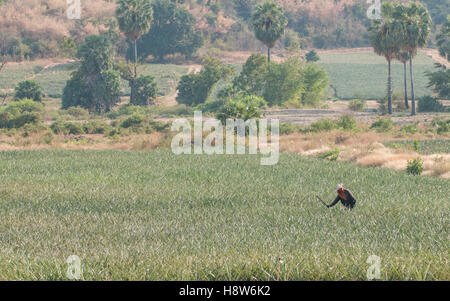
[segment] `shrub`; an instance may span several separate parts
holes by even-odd
[[[84,123],[82,126],[84,133],[89,134],[106,134],[111,128],[111,126],[105,122],[101,121],[91,121],[87,123]]]
[[[415,158],[417,159],[409,160],[408,160],[407,164],[407,168],[406,170],[408,174],[415,175],[420,175],[423,171],[423,163],[421,159],[419,158]]]
[[[450,122],[446,122],[441,123],[438,127],[437,132],[439,135],[443,135],[449,133],[450,133]]]
[[[352,117],[348,115],[343,115],[338,119],[337,124],[336,124],[338,128],[340,128],[344,130],[353,130],[357,128],[357,124],[355,118]]]
[[[145,119],[143,116],[137,113],[136,113],[131,116],[122,121],[122,122],[120,125],[120,127],[125,128],[134,128],[136,129],[141,127],[144,125]]]
[[[36,124],[40,123],[41,119],[41,114],[43,110],[43,106],[40,102],[36,102],[32,100],[28,99],[22,99],[22,100],[11,102],[7,107],[0,111],[0,128],[18,128],[22,127],[27,124]]]
[[[338,149],[334,149],[334,150],[323,153],[319,155],[319,158],[322,159],[326,159],[330,161],[337,161],[337,158],[338,160],[340,154],[340,150]]]
[[[292,134],[296,132],[299,132],[300,128],[296,125],[292,123],[280,123],[279,128],[280,134],[283,135],[287,135]]]
[[[418,100],[418,111],[421,112],[444,112],[445,108],[437,99],[430,96],[425,96]]]
[[[14,95],[15,100],[18,100],[26,98],[31,99],[34,101],[42,101],[43,94],[42,89],[38,83],[32,80],[27,80],[20,82],[15,88],[15,97]]]
[[[50,127],[53,132],[53,133],[57,134],[72,135],[78,135],[83,134],[85,133],[83,127],[83,125],[79,123],[67,122],[63,122],[65,121],[58,120],[53,123]]]
[[[348,105],[349,110],[357,112],[361,112],[365,110],[366,108],[366,101],[364,100],[359,99],[355,99],[355,100],[350,101]]]
[[[320,60],[320,58],[316,51],[314,50],[312,50],[308,52],[305,57],[308,63],[309,62],[315,62]]]
[[[393,123],[391,119],[389,118],[378,118],[378,120],[372,123],[370,128],[373,129],[374,129],[379,132],[387,132],[393,129]]]
[[[311,124],[310,127],[310,131],[315,132],[319,132],[330,131],[334,129],[335,127],[335,123],[332,119],[326,118],[325,118]]]
[[[33,113],[38,113],[38,114],[42,113],[44,109],[43,105],[39,102],[36,102],[30,99],[20,99],[22,100],[12,102],[5,108],[5,112],[7,112],[14,115],[17,114],[26,113],[24,112]]]
[[[419,132],[419,129],[416,122],[415,124],[405,125],[400,128],[400,131],[406,133],[410,134],[414,134]]]
[[[77,106],[78,107],[70,107],[66,110],[60,110],[60,113],[65,113],[71,116],[78,118],[87,118],[89,115],[89,111],[81,107]]]

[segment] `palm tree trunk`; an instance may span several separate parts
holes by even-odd
[[[137,40],[135,40],[134,43],[134,61],[135,65],[134,68],[134,72],[135,74],[134,75],[136,79],[137,75]]]
[[[270,68],[271,56],[271,49],[272,48],[268,47],[268,69],[270,72]]]
[[[388,64],[388,86],[387,84],[388,92],[388,112],[391,116],[392,112],[392,86],[391,69],[391,62],[389,59]]]
[[[402,64],[404,64],[404,91],[405,105],[406,109],[409,109],[408,97],[407,92],[407,63],[406,61]]]
[[[414,86],[413,75],[412,58],[412,53],[410,53],[410,73],[411,87],[411,91],[412,107],[411,114],[412,116],[416,115],[415,99]]]

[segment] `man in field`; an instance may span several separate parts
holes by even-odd
[[[342,184],[338,184],[336,187],[336,190],[338,194],[336,198],[331,205],[327,205],[327,209],[328,208],[335,206],[340,200],[343,205],[349,209],[353,209],[354,208],[356,204],[356,200],[350,191],[344,188]]]

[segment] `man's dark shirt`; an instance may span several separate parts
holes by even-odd
[[[338,193],[338,195],[332,204],[328,205],[328,207],[332,207],[336,205],[339,201],[346,207],[350,209],[352,209],[354,208],[356,204],[356,200],[350,191],[346,189],[344,189],[345,197],[346,195],[346,200],[344,200]]]

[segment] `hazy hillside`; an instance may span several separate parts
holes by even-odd
[[[66,0],[0,0],[0,52],[17,61],[42,57],[66,56],[73,44],[67,44],[67,39],[76,43],[87,34],[96,34],[109,31],[114,34],[118,32],[114,18],[115,0],[82,0],[82,20],[69,20],[66,15]],[[298,45],[307,48],[359,47],[368,45],[366,28],[369,24],[366,14],[369,4],[361,0],[277,0],[285,8],[289,21],[289,28],[284,39],[280,41],[279,47]],[[253,36],[248,26],[253,6],[264,0],[173,0],[177,5],[185,7],[197,20],[197,29],[201,31],[206,41],[205,46],[228,50],[255,50],[262,46]],[[442,23],[449,11],[450,0],[423,0],[429,9],[437,26]],[[116,37],[115,42],[116,49],[120,52],[126,51],[127,45],[124,37]]]

